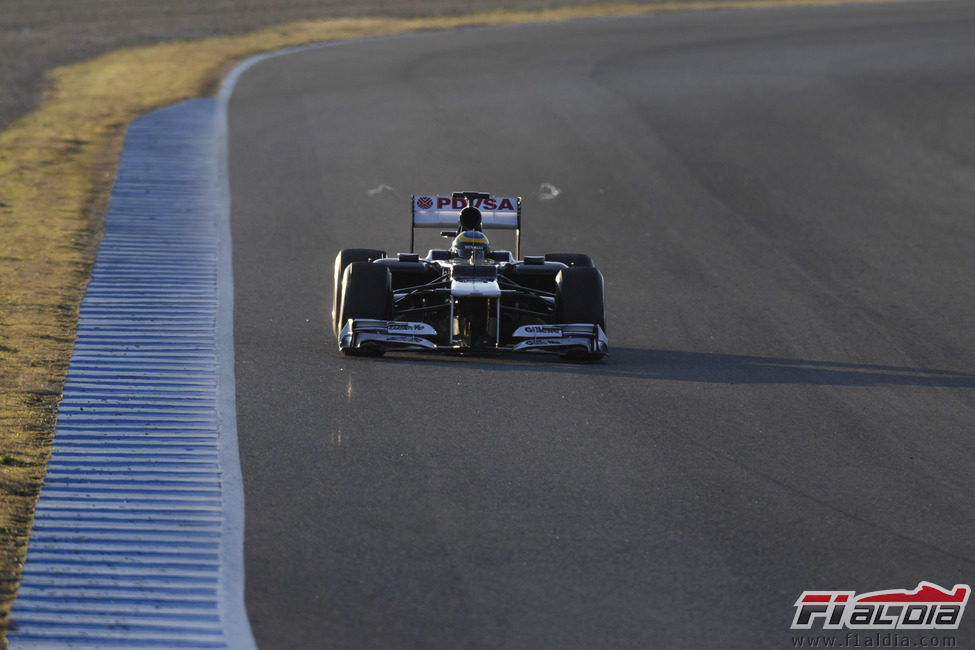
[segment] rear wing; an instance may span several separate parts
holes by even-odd
[[[483,229],[504,229],[516,231],[516,257],[520,257],[521,197],[496,197],[489,194],[469,192],[456,192],[449,196],[441,195],[413,195],[412,200],[412,223],[410,252],[414,252],[415,228],[458,228],[460,212],[467,207],[475,207],[480,211]]]

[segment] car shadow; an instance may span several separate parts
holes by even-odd
[[[459,363],[468,368],[497,372],[527,371],[641,379],[720,384],[779,384],[864,387],[879,386],[921,386],[955,388],[975,388],[975,374],[964,372],[916,367],[731,354],[613,347],[607,358],[595,363],[580,363],[524,354],[493,357],[463,356],[420,356],[404,354],[388,354],[386,362],[427,365]]]

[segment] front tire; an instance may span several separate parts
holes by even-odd
[[[556,277],[556,297],[559,323],[570,324],[580,323],[598,325],[605,331],[604,296],[604,286],[602,274],[594,267],[579,266],[561,270]],[[601,352],[580,353],[575,352],[567,354],[566,358],[590,361],[598,360],[605,355]]]
[[[384,265],[367,262],[354,262],[345,268],[342,278],[340,312],[337,326],[338,334],[349,319],[363,319],[388,320],[391,312],[391,281],[389,269]],[[356,356],[380,356],[383,352],[381,348],[344,349],[345,355]]]
[[[334,333],[337,337],[341,330],[339,317],[341,294],[341,283],[345,269],[351,264],[357,262],[369,262],[387,257],[385,251],[374,249],[343,249],[337,255],[334,263],[333,286],[333,298],[331,314]]]

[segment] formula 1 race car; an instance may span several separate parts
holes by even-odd
[[[581,360],[598,360],[609,351],[604,315],[603,277],[587,254],[552,253],[520,258],[521,201],[520,197],[497,197],[481,192],[455,192],[451,196],[417,195],[412,198],[411,252],[388,258],[384,250],[346,249],[339,252],[334,263],[333,327],[341,351],[347,355],[378,356],[391,349],[486,354],[508,351],[546,352]],[[453,240],[450,249],[431,249],[424,258],[413,251],[417,228],[455,228],[440,234]],[[485,229],[515,230],[516,254],[490,248]]]

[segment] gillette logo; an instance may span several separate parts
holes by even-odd
[[[809,629],[819,623],[823,629],[899,629],[912,630],[935,629],[958,629],[971,590],[969,585],[958,584],[950,591],[932,583],[921,581],[915,590],[892,590],[869,592],[858,595],[851,591],[804,591],[795,603],[796,612],[791,629]]]

